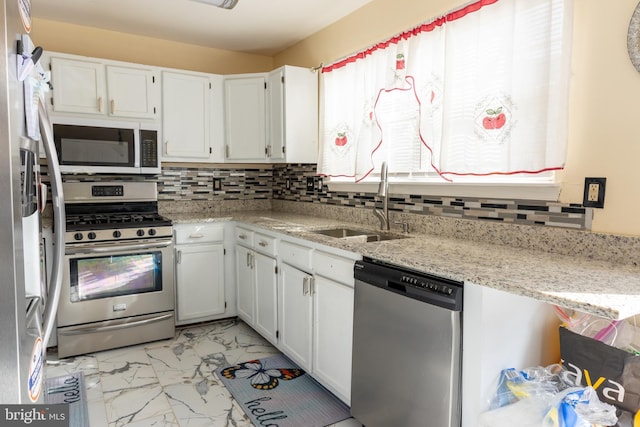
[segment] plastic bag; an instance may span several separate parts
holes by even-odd
[[[558,306],[553,306],[557,316],[563,323],[565,327],[575,333],[594,339],[623,350],[636,354],[640,354],[640,320],[638,316],[623,320],[614,320],[575,311],[566,311],[562,308]]]
[[[590,427],[594,425],[611,426],[615,425],[617,421],[616,410],[614,406],[601,402],[598,397],[595,391],[592,387],[573,387],[565,390],[557,395],[551,405],[544,417],[543,424],[544,427]]]
[[[563,369],[561,365],[551,365],[547,367],[533,367],[522,370],[518,370],[511,368],[501,371],[495,394],[490,403],[489,408],[494,409],[513,403],[528,397],[537,397],[546,396],[550,398],[560,391],[568,387],[565,383],[558,375]]]
[[[506,369],[501,372],[495,394],[490,403],[490,410],[482,414],[479,419],[479,427],[512,427],[516,424],[520,427],[592,427],[593,425],[612,426],[616,424],[617,420],[615,407],[600,401],[594,389],[590,387],[576,387],[564,380],[563,369],[561,365],[551,365],[545,368],[541,367],[528,368],[524,370]]]

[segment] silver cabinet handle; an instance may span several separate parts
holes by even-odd
[[[240,239],[244,240],[248,237],[244,234],[239,234],[238,237]]]
[[[309,291],[311,295],[315,294],[315,279],[314,277],[310,277],[309,280],[309,285],[310,291]]]
[[[190,233],[189,238],[197,239],[205,237],[205,235],[203,234],[191,234]]]
[[[103,105],[102,101],[102,97],[98,97],[97,103],[98,111],[98,112],[102,113],[103,112],[103,108],[102,105]]]
[[[251,267],[251,260],[250,262],[251,254],[248,252],[247,251],[246,258],[246,263],[247,267]]]
[[[261,240],[258,244],[262,247],[267,247],[269,245],[268,242],[267,242],[263,240]]]
[[[230,154],[230,149],[228,144],[226,145],[225,146],[225,157],[228,158],[229,158]]]
[[[115,112],[115,100],[112,99],[110,102],[110,114],[112,114],[112,116]]]
[[[304,277],[303,280],[303,296],[306,296],[309,292],[309,279],[308,277]]]
[[[180,251],[179,249],[176,254],[176,261],[179,265],[181,263],[182,253],[181,249]]]

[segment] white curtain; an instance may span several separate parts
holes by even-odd
[[[532,174],[563,168],[566,148],[570,29],[571,13],[568,0],[480,0],[418,27],[323,69],[323,133],[318,170],[323,175],[352,177],[359,182],[386,160],[392,173],[434,173],[447,180],[472,175]]]

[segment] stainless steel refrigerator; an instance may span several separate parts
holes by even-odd
[[[40,403],[44,401],[44,388],[46,349],[55,318],[60,288],[64,229],[64,204],[62,198],[62,184],[52,137],[52,131],[41,90],[46,73],[37,64],[42,49],[34,48],[28,35],[31,30],[30,0],[1,0],[0,16],[4,26],[0,35],[0,178],[0,370],[0,404],[19,404]],[[41,146],[46,153],[52,193],[53,217],[55,233],[51,276],[46,279],[42,264],[41,233],[41,215],[46,197],[46,190],[40,181],[39,151]]]

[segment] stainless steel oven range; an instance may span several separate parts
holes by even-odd
[[[175,332],[174,309],[174,262],[171,221],[158,214],[156,182],[64,182],[66,220],[65,259],[62,288],[57,318],[58,357],[64,357],[173,337]]]

